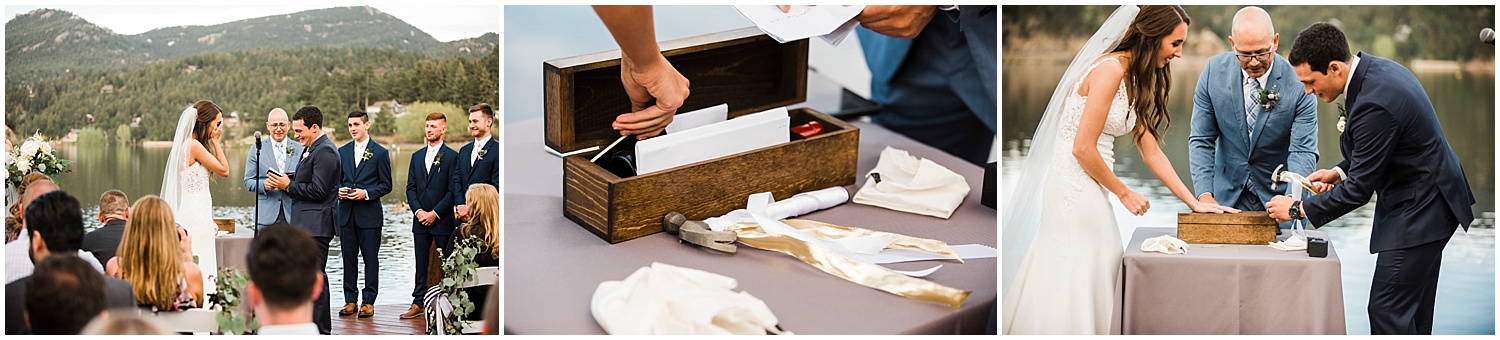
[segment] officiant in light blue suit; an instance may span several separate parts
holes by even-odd
[[[287,222],[291,213],[293,200],[284,191],[272,188],[265,184],[267,169],[273,169],[284,174],[294,172],[304,148],[300,143],[286,136],[291,126],[286,112],[280,108],[275,108],[268,114],[266,128],[270,135],[269,139],[263,140],[259,150],[253,150],[247,155],[243,180],[245,189],[257,195],[258,214],[255,219],[257,229],[279,222]]]
[[[1195,192],[1201,201],[1214,202],[1246,211],[1265,211],[1265,205],[1273,196],[1285,194],[1288,190],[1284,184],[1272,190],[1272,172],[1278,167],[1306,176],[1314,170],[1318,159],[1316,108],[1316,97],[1301,91],[1302,86],[1288,61],[1276,53],[1279,37],[1274,31],[1269,15],[1260,7],[1247,7],[1236,13],[1230,38],[1232,51],[1213,56],[1207,62],[1196,85],[1189,140],[1191,175]],[[1291,223],[1282,223],[1281,228],[1291,228]]]

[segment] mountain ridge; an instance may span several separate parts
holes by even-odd
[[[17,15],[6,23],[6,55],[7,81],[33,79],[69,73],[75,69],[109,68],[131,66],[207,53],[225,53],[248,50],[305,47],[387,48],[424,53],[434,57],[468,56],[479,59],[498,47],[498,36],[493,31],[480,36],[444,42],[394,16],[370,6],[334,7],[245,19],[205,26],[187,25],[156,28],[140,34],[122,35],[65,10],[44,8]]]

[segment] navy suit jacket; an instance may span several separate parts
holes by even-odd
[[[1466,231],[1473,218],[1471,206],[1476,202],[1457,156],[1445,138],[1434,109],[1422,85],[1408,69],[1396,62],[1360,52],[1360,59],[1348,81],[1346,129],[1340,136],[1340,150],[1345,159],[1338,165],[1349,176],[1328,192],[1310,197],[1304,203],[1305,213],[1315,226],[1321,226],[1369,202],[1374,194],[1378,194],[1370,240],[1370,251],[1374,253],[1411,247],[1449,238],[1460,224]]]
[[[324,134],[307,147],[297,167],[297,171],[287,188],[288,195],[294,199],[293,212],[288,218],[291,223],[306,230],[314,237],[334,237],[337,218],[337,190],[340,183],[341,169],[337,150]]]
[[[490,141],[486,143],[483,149],[487,153],[471,166],[469,161],[474,150],[474,143],[471,142],[462,147],[458,154],[458,166],[453,167],[454,171],[450,189],[453,198],[452,201],[454,205],[466,205],[464,196],[470,184],[481,183],[487,183],[499,190],[498,171],[499,158],[498,149],[499,139],[492,135]]]
[[[1200,76],[1195,91],[1189,142],[1190,167],[1195,196],[1209,191],[1218,202],[1232,206],[1247,188],[1260,199],[1260,203],[1269,202],[1273,196],[1286,194],[1286,186],[1280,184],[1277,191],[1271,189],[1271,172],[1280,165],[1286,166],[1282,169],[1306,176],[1314,172],[1318,158],[1316,97],[1305,92],[1290,63],[1275,54],[1267,83],[1261,85],[1268,91],[1274,90],[1282,94],[1277,105],[1268,112],[1260,112],[1252,134],[1248,132],[1243,87],[1245,76],[1234,53],[1226,52],[1210,58]],[[1264,205],[1237,208],[1250,210],[1265,210]]]
[[[340,199],[338,206],[338,226],[347,226],[352,218],[359,228],[364,229],[379,228],[383,226],[383,210],[379,199],[392,191],[391,165],[388,151],[371,138],[367,142],[365,153],[370,154],[369,159],[362,159],[357,167],[354,162],[355,157],[363,157],[363,155],[355,155],[355,142],[351,141],[339,149],[342,178],[341,186],[353,189],[366,189],[367,200],[354,200]]]
[[[291,154],[284,157],[285,170],[276,167],[275,152],[287,152],[287,149],[275,150],[272,139],[268,138],[262,141],[262,148],[257,152],[248,153],[244,169],[243,182],[246,191],[257,194],[257,203],[259,208],[258,227],[262,227],[274,223],[279,212],[284,210],[289,220],[293,206],[293,201],[283,190],[265,190],[263,185],[267,170],[275,168],[283,174],[294,171],[297,167],[299,159],[305,148],[290,136],[284,138],[285,146],[291,149]]]
[[[425,145],[414,153],[410,163],[406,188],[408,203],[411,211],[424,210],[435,212],[440,216],[431,226],[423,225],[414,218],[412,230],[415,233],[429,233],[437,235],[451,235],[454,228],[453,203],[450,191],[452,173],[449,169],[458,165],[459,161],[458,153],[445,144],[440,147],[438,156],[434,158],[436,163],[429,171],[425,163],[428,149]]]
[[[957,23],[962,36],[952,38],[965,40],[969,49],[949,53],[969,53],[974,63],[973,72],[977,73],[978,84],[960,84],[955,87],[955,94],[965,102],[974,104],[969,106],[976,116],[993,131],[998,117],[996,80],[997,76],[997,5],[961,5],[955,10],[947,11],[937,10],[931,21],[947,20]],[[895,38],[882,35],[860,26],[856,30],[871,76],[871,100],[888,106],[894,98],[921,99],[931,95],[912,94],[904,96],[896,92],[900,90],[892,87],[891,83],[904,64],[913,44],[913,39]],[[906,75],[907,76],[946,77],[940,74]],[[900,120],[908,117],[881,117],[890,120]],[[902,125],[909,122],[892,121]],[[932,117],[922,117],[926,119],[939,119]]]

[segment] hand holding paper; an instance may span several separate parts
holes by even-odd
[[[853,20],[866,6],[783,6],[743,5],[735,6],[738,11],[763,31],[778,41],[783,43],[818,36],[830,44],[836,45],[852,31],[857,22]]]

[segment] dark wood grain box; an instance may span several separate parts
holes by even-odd
[[[850,124],[809,108],[789,111],[793,127],[813,120],[822,124],[825,132],[821,135],[623,179],[589,161],[599,151],[589,151],[565,157],[563,168],[564,216],[611,244],[661,232],[663,215],[674,211],[696,220],[720,215],[745,206],[747,195],[771,191],[777,200],[802,192],[855,183],[859,130]],[[730,118],[802,102],[806,100],[808,40],[780,44],[754,27],[741,29],[680,39],[661,43],[665,57],[691,82],[689,96],[679,114],[727,102]],[[596,147],[603,148],[620,136],[610,125],[617,115],[630,112],[630,103],[620,81],[619,51],[610,51],[552,60],[544,63],[546,146],[563,154]]]
[[[1263,245],[1276,241],[1276,235],[1277,223],[1264,211],[1246,211],[1235,214],[1195,213],[1178,213],[1177,237],[1187,243],[1194,244],[1252,244]]]

